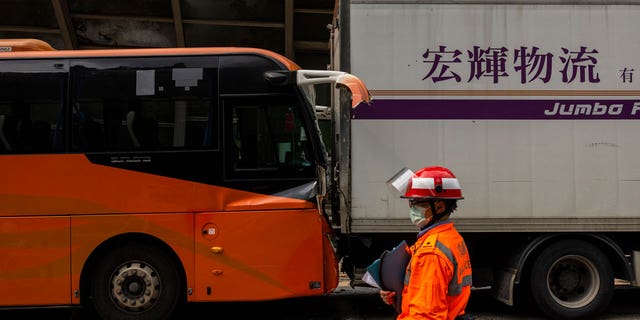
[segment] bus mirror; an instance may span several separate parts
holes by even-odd
[[[315,107],[316,115],[318,119],[330,119],[331,112],[331,108],[327,106],[323,106],[317,105]]]
[[[345,72],[335,71],[307,70],[297,70],[297,83],[306,93],[305,87],[327,83],[334,84],[338,88],[346,88],[352,93],[352,108],[354,108],[362,102],[369,103],[371,100],[371,95],[363,82],[355,76]]]
[[[284,86],[288,84],[289,82],[289,71],[268,71],[264,73],[265,80],[270,84],[274,86]]]
[[[369,104],[371,101],[371,96],[368,90],[362,81],[358,78],[350,74],[345,74],[340,76],[336,82],[336,87],[344,87],[348,89],[352,94],[352,108],[354,108],[362,102]]]
[[[320,113],[324,113],[329,112],[330,107],[326,106],[324,106],[316,105],[315,108],[316,112]]]

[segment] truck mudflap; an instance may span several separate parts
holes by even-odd
[[[517,269],[511,268],[503,268],[497,272],[497,276],[493,288],[493,296],[499,301],[506,304],[506,305],[513,306],[514,302],[514,291]]]
[[[632,259],[633,257],[632,263],[633,273],[635,277],[634,278],[631,282],[631,285],[635,287],[640,287],[640,280],[639,282],[640,276],[640,251],[633,251],[632,254]]]

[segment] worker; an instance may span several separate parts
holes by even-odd
[[[466,244],[449,217],[457,209],[457,201],[463,198],[458,180],[450,170],[444,167],[433,166],[422,169],[415,173],[409,182],[403,198],[409,199],[409,215],[411,220],[420,230],[416,241],[408,250],[411,256],[405,270],[404,285],[401,294],[401,310],[396,319],[472,319],[464,313],[470,296],[472,277],[471,264]],[[396,292],[380,290],[380,296],[385,303],[394,305]]]

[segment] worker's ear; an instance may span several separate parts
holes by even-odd
[[[441,200],[437,200],[436,202],[435,200],[435,207],[438,214],[439,214],[445,211],[446,209],[446,205],[445,201]]]

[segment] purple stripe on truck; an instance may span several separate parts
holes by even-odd
[[[640,119],[640,100],[616,100],[582,99],[554,99],[536,100],[474,99],[380,99],[376,100],[375,97],[370,105],[362,104],[356,107],[352,112],[352,119],[498,119],[528,119],[532,120],[543,119]]]

